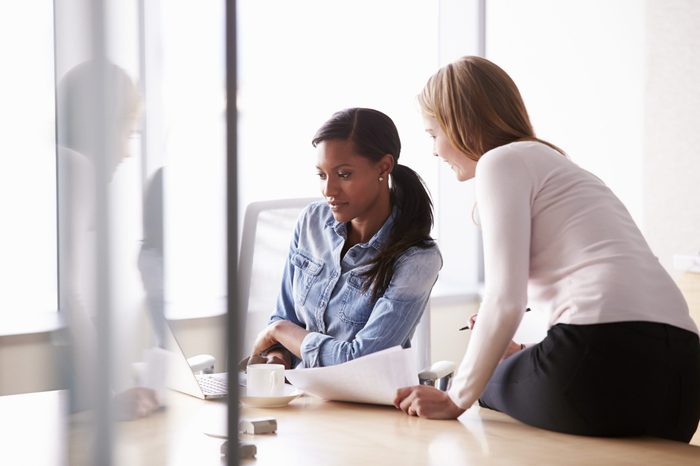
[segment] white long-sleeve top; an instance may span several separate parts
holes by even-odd
[[[477,321],[466,352],[448,394],[457,405],[466,409],[478,399],[518,327],[527,305],[549,312],[549,326],[560,323],[581,325],[628,321],[644,321],[664,323],[698,333],[681,292],[654,255],[623,204],[602,181],[541,142],[514,142],[494,149],[482,156],[477,165],[475,178],[476,198],[484,246],[485,289]]]

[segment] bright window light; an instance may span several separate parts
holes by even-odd
[[[26,318],[32,314],[57,310],[56,207],[56,177],[54,109],[53,2],[49,0],[17,4],[4,2],[0,6],[0,54],[3,58],[3,77],[0,89],[0,126],[2,130],[3,155],[0,164],[0,208],[4,225],[0,231],[0,280],[2,291],[1,321]]]

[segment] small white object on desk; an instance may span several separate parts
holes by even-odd
[[[275,418],[269,417],[264,418],[244,418],[239,421],[239,432],[245,434],[253,435],[275,433],[277,429],[277,422]]]

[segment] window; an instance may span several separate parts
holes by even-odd
[[[348,106],[376,107],[391,116],[398,126],[403,142],[401,161],[421,174],[432,192],[438,216],[445,219],[447,197],[437,181],[447,179],[431,156],[430,141],[424,134],[414,97],[441,60],[439,27],[450,14],[440,17],[440,9],[451,2],[358,1],[350,4],[317,0],[302,2],[240,0],[239,5],[239,56],[240,90],[237,101],[240,121],[240,213],[250,201],[319,195],[310,140],[318,126],[335,111]],[[225,299],[225,183],[224,1],[201,3],[182,0],[144,3],[142,40],[120,45],[130,52],[110,51],[113,58],[143,85],[147,120],[144,125],[146,160],[130,160],[128,171],[146,183],[159,167],[167,165],[165,214],[168,297],[176,314],[196,308],[203,313],[221,313]],[[2,91],[1,123],[12,130],[2,135],[9,154],[0,173],[1,209],[9,221],[2,231],[0,277],[5,286],[3,314],[15,313],[19,308],[34,312],[57,309],[55,121],[55,82],[70,66],[66,56],[54,72],[53,2],[46,2],[43,8],[25,7],[0,15],[3,55],[9,63]],[[135,24],[136,12],[129,8],[123,23]],[[144,70],[133,58],[139,46],[143,54]],[[436,225],[436,236],[446,236],[449,227]],[[467,217],[471,207],[460,203],[461,217]],[[440,280],[446,284],[449,259]],[[134,239],[140,235],[137,227],[129,228]]]
[[[241,216],[250,202],[273,199],[320,196],[311,138],[320,125],[335,111],[349,107],[373,107],[386,113],[396,122],[403,143],[401,162],[415,169],[426,181],[436,205],[436,236],[460,251],[445,253],[445,265],[437,289],[446,294],[471,292],[476,279],[476,245],[476,231],[471,222],[471,186],[458,186],[432,156],[431,140],[425,135],[415,97],[447,51],[469,52],[470,45],[446,47],[440,42],[439,25],[451,21],[453,31],[464,26],[450,15],[472,8],[437,0],[418,2],[360,0],[352,3],[323,1],[243,0],[238,2],[239,40],[239,92],[236,98],[239,122],[239,212]],[[170,318],[222,313],[225,305],[225,156],[224,27],[223,2],[180,1],[146,4],[145,17],[146,96],[147,174],[165,165],[166,293]],[[446,190],[439,187],[439,179],[454,187]]]
[[[146,117],[147,153],[146,174],[149,178],[160,166],[164,167],[163,184],[165,267],[165,295],[168,317],[176,318],[221,314],[226,311],[226,123],[224,2],[175,1],[146,3],[144,36]]]
[[[0,87],[0,126],[2,130],[3,153],[0,171],[0,210],[3,216],[3,227],[0,236],[0,280],[2,288],[1,321],[26,319],[27,315],[57,310],[56,207],[56,178],[54,112],[53,6],[52,0],[44,0],[39,2],[12,4],[4,2],[0,7],[0,54],[3,58],[3,83]]]
[[[435,162],[431,156],[431,143],[424,133],[415,97],[438,62],[437,1],[414,2],[361,0],[349,3],[318,0],[304,2],[241,0],[239,4],[239,106],[240,168],[239,189],[243,205],[252,201],[278,198],[320,196],[319,186],[315,177],[315,154],[310,142],[318,127],[336,111],[349,107],[373,107],[389,115],[398,126],[403,146],[400,162],[417,170],[433,189],[436,182]]]

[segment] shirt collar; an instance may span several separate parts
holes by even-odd
[[[390,215],[379,230],[375,233],[369,241],[365,243],[360,243],[359,246],[364,248],[371,247],[379,251],[389,236],[397,214],[397,208],[394,206]],[[331,217],[326,226],[331,228],[340,236],[345,239],[347,238],[347,228],[346,223],[337,221]]]

